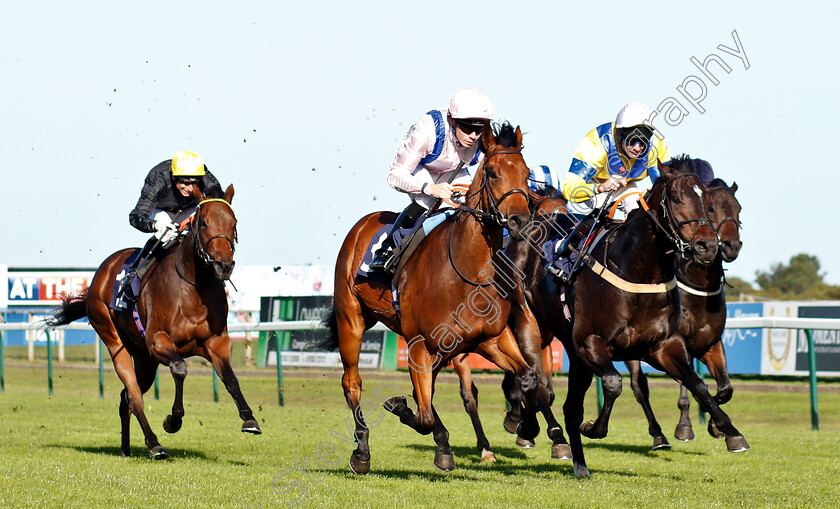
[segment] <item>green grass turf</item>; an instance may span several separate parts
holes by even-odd
[[[346,463],[353,446],[345,441],[350,413],[345,405],[337,369],[317,375],[289,372],[285,374],[285,407],[278,407],[276,383],[272,377],[241,376],[241,387],[265,433],[259,437],[241,433],[236,408],[222,386],[219,403],[213,403],[211,377],[194,372],[186,378],[184,428],[173,436],[164,432],[161,425],[172,404],[173,384],[166,370],[161,372],[159,401],[149,391],[145,403],[150,423],[172,458],[163,462],[148,459],[139,426],[132,416],[132,458],[119,457],[118,393],[123,387],[114,373],[105,373],[105,399],[98,399],[98,372],[56,367],[53,397],[48,396],[45,366],[6,367],[6,386],[0,397],[0,507],[460,507],[840,507],[840,393],[827,391],[819,395],[820,431],[811,431],[809,393],[740,391],[736,379],[734,399],[724,407],[753,448],[748,453],[728,454],[723,441],[711,439],[697,421],[696,402],[692,413],[697,439],[683,444],[671,438],[673,449],[653,452],[643,415],[627,386],[615,406],[607,439],[583,441],[591,479],[574,479],[571,462],[550,460],[548,441],[542,433],[534,449],[519,449],[501,425],[505,405],[497,384],[479,383],[479,400],[483,424],[499,461],[481,464],[470,422],[462,407],[456,383],[438,383],[435,401],[455,451],[457,470],[441,473],[432,466],[435,445],[431,436],[420,436],[378,405],[366,407],[371,433],[371,474],[355,476]],[[652,387],[651,402],[667,435],[671,436],[677,419],[677,387]],[[363,401],[377,403],[376,388],[381,386],[384,397],[396,394],[385,382],[393,382],[407,394],[412,392],[407,372],[367,376]],[[594,390],[589,390],[585,418],[594,418]],[[560,386],[555,409],[559,417],[566,386]]]

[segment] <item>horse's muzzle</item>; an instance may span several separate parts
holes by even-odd
[[[530,224],[531,216],[526,214],[513,214],[507,218],[506,227],[511,237],[515,240],[519,241],[525,238],[524,229]]]
[[[715,259],[718,249],[717,238],[701,238],[693,240],[692,247],[694,255],[697,262],[704,264],[709,264]]]
[[[721,242],[720,248],[723,260],[727,262],[731,262],[735,260],[739,253],[742,246],[742,241],[735,239],[737,240],[725,240]]]
[[[235,261],[231,260],[218,261],[214,260],[211,263],[215,276],[220,280],[229,280],[235,265]]]

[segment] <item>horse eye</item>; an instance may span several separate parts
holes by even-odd
[[[492,169],[486,168],[485,171],[486,175],[491,178],[496,178],[497,176],[496,172]]]
[[[680,204],[681,203],[681,199],[675,194],[674,194],[670,196],[672,202],[676,204]]]
[[[715,211],[714,206],[710,204],[708,207],[708,212],[710,213],[714,213]]]

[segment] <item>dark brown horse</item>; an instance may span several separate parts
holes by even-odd
[[[704,265],[682,257],[678,258],[676,270],[680,299],[679,333],[685,340],[687,350],[691,357],[703,360],[717,384],[716,402],[721,405],[729,401],[733,393],[726,365],[726,358],[721,338],[725,327],[726,315],[726,305],[723,287],[723,261],[730,262],[736,258],[741,248],[739,215],[741,207],[735,195],[737,183],[730,187],[722,180],[716,179],[706,188],[709,199],[709,216],[717,232],[720,243],[719,253],[712,264]],[[631,387],[649,422],[649,432],[653,439],[653,449],[670,447],[652,411],[649,400],[647,378],[641,371],[638,360],[624,362],[630,371]],[[686,387],[682,385],[678,403],[680,418],[675,431],[675,437],[681,441],[693,440],[694,436],[688,411],[690,403]],[[709,420],[708,431],[713,437],[720,438],[724,436],[717,428],[713,420]]]
[[[675,276],[675,257],[689,257],[702,264],[711,263],[717,253],[717,238],[707,215],[707,197],[696,175],[661,164],[661,174],[646,198],[646,205],[630,214],[625,222],[609,231],[588,255],[584,268],[576,275],[570,287],[560,288],[553,277],[547,275],[538,251],[525,242],[512,244],[508,253],[526,275],[523,299],[514,299],[509,321],[524,356],[532,367],[540,361],[540,351],[527,348],[535,337],[555,336],[561,340],[569,355],[570,365],[568,394],[563,408],[574,464],[576,477],[588,476],[580,435],[600,439],[607,435],[609,417],[615,400],[621,392],[621,377],[612,364],[617,360],[640,359],[665,372],[688,388],[726,436],[729,451],[748,450],[748,444],[711,396],[692,366],[684,341],[677,328],[679,305]],[[583,423],[583,399],[595,373],[602,378],[604,392],[604,407],[595,422]],[[563,311],[567,303],[571,316],[567,320]]]
[[[243,422],[242,431],[257,434],[262,433],[241,392],[230,363],[231,341],[227,331],[228,306],[224,286],[232,271],[237,222],[231,206],[234,190],[232,185],[227,188],[223,199],[205,197],[196,186],[194,192],[199,204],[189,231],[177,247],[166,255],[143,278],[137,302],[137,310],[145,335],[130,314],[109,309],[115,278],[127,258],[137,249],[125,249],[112,254],[98,268],[88,289],[78,295],[68,297],[47,322],[47,326],[59,326],[86,316],[110,352],[117,373],[125,387],[120,395],[121,451],[123,456],[130,456],[129,431],[131,413],[135,415],[142,429],[151,458],[162,459],[169,457],[167,451],[160,445],[145,416],[143,395],[153,384],[159,363],[169,367],[175,382],[175,396],[171,414],[164,419],[163,428],[173,434],[181,428],[183,414],[183,383],[188,371],[183,357],[198,355],[210,361],[236,404]]]
[[[342,381],[346,400],[353,413],[357,446],[350,458],[350,465],[354,472],[364,474],[370,469],[369,432],[360,408],[362,380],[357,368],[363,333],[378,321],[408,339],[410,374],[418,409],[416,416],[400,396],[385,401],[385,408],[398,416],[402,422],[424,435],[432,432],[437,446],[434,463],[440,470],[451,471],[455,465],[446,429],[441,422],[432,403],[435,380],[438,372],[457,354],[478,349],[502,363],[510,361],[532,402],[536,378],[518,351],[515,340],[505,325],[510,307],[509,299],[516,284],[506,273],[501,251],[504,226],[517,238],[530,219],[526,190],[529,171],[521,154],[522,138],[521,130],[506,123],[495,128],[485,127],[481,138],[485,155],[470,187],[466,201],[453,218],[431,231],[410,258],[394,283],[399,295],[400,312],[392,304],[391,287],[373,279],[355,275],[375,231],[395,218],[394,213],[378,212],[365,216],[351,229],[341,248],[336,265],[334,310],[325,322],[331,332],[327,345],[339,348],[344,369]],[[522,434],[534,436],[539,432],[536,420],[532,419],[520,426]]]

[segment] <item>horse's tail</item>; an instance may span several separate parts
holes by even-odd
[[[85,288],[82,292],[65,296],[61,298],[61,304],[52,309],[52,316],[45,319],[44,322],[47,327],[55,327],[68,324],[76,320],[83,318],[87,316],[86,303],[86,298],[89,290]]]
[[[338,325],[335,307],[333,303],[328,313],[321,322],[322,327],[326,329],[325,337],[323,339],[318,345],[320,350],[324,350],[333,351],[337,349],[339,345],[338,329]]]

